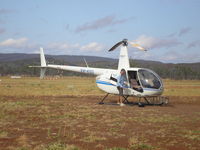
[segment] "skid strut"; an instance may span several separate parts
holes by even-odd
[[[124,96],[126,95],[123,95],[124,101],[123,99],[123,103],[125,103],[129,104],[130,102],[128,100],[129,95],[128,97],[128,95]]]
[[[104,100],[107,98],[110,93],[107,93],[104,97],[99,103],[100,104],[104,104]]]
[[[125,95],[127,96],[123,95],[122,97],[124,98],[123,103],[128,103],[126,104],[131,103],[128,101],[128,97],[130,96]],[[100,104],[104,104],[104,100],[107,98],[110,93],[107,93],[99,103]]]

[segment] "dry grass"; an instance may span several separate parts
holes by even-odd
[[[168,79],[164,80],[164,82],[165,90],[164,95],[171,96],[200,96],[200,80],[171,80]]]
[[[112,150],[161,149],[192,149],[196,150],[199,148],[200,134],[200,111],[199,106],[200,86],[200,81],[182,81],[164,80],[166,89],[164,95],[170,96],[174,97],[173,101],[177,101],[176,96],[182,98],[177,100],[182,103],[178,105],[163,107],[147,107],[143,108],[135,107],[121,107],[109,105],[97,105],[97,103],[104,93],[97,88],[95,82],[95,78],[91,77],[67,77],[55,80],[40,80],[37,78],[33,78],[11,79],[7,77],[2,77],[0,84],[0,145],[10,149],[25,149],[29,150],[33,149],[40,150],[61,149],[59,150],[70,149],[108,149]],[[115,101],[116,97],[109,97],[109,101]],[[187,105],[185,101],[190,101],[192,105]]]
[[[0,96],[24,96],[22,97],[29,96],[52,96],[73,95],[87,95],[104,94],[96,87],[95,78],[91,77],[66,77],[53,80],[46,79],[42,80],[38,78],[34,78],[26,77],[19,79],[11,79],[7,77],[2,77],[0,83]]]
[[[68,77],[60,78],[53,80],[47,79],[41,80],[38,78],[25,77],[20,79],[11,79],[8,77],[1,77],[0,86],[0,96],[24,96],[22,97],[29,96],[52,96],[73,95],[102,95],[105,93],[101,91],[96,87],[95,78],[96,77]],[[200,80],[164,80],[165,90],[164,95],[171,96],[200,96]]]

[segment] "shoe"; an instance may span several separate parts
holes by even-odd
[[[121,103],[120,106],[125,106],[125,104],[123,103]]]

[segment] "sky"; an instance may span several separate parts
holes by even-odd
[[[81,55],[98,56],[114,58],[118,58],[119,52],[119,48],[112,52],[108,52],[108,49],[118,42],[125,38],[131,41],[135,42],[149,50],[144,52],[128,46],[129,56],[133,59],[139,59],[159,61],[167,63],[187,63],[200,62],[200,0],[113,0],[28,0],[0,0],[0,53],[39,53],[39,46],[44,48],[45,54],[64,55]]]

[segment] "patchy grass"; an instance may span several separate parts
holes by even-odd
[[[79,148],[73,145],[69,145],[67,144],[68,145],[58,142],[54,142],[56,143],[52,143],[45,146],[43,145],[36,147],[35,150],[79,150]]]
[[[112,148],[104,149],[107,150],[128,150],[126,148],[114,147]]]
[[[184,132],[182,136],[188,139],[189,140],[200,141],[200,130],[188,130],[184,131]]]
[[[149,144],[147,144],[147,140],[142,136],[140,137],[131,137],[129,140],[129,149],[132,150],[151,150],[156,149],[154,147]]]
[[[6,104],[4,98],[2,108],[5,117],[1,119],[0,126],[2,131],[0,134],[0,144],[4,144],[5,147],[16,146],[20,149],[33,149],[43,146],[43,148],[59,147],[58,141],[64,145],[70,144],[80,147],[80,149],[87,149],[120,148],[132,150],[133,149],[157,149],[161,147],[167,148],[168,147],[174,148],[183,146],[195,149],[199,141],[199,128],[200,120],[196,119],[200,117],[200,110],[198,105],[196,106],[176,106],[176,109],[172,107],[149,107],[141,108],[133,106],[134,107],[123,107],[108,105],[97,105],[98,99],[96,96],[67,97],[38,97],[35,99],[24,97],[26,98],[15,98],[15,100],[8,98]],[[114,101],[115,97],[110,97],[110,100]],[[5,144],[4,138],[9,139]],[[178,141],[186,141],[184,143]],[[191,142],[193,145],[189,145]]]
[[[74,95],[100,95],[105,94],[97,88],[96,85],[95,81],[95,77],[65,77],[52,80],[53,79],[47,79],[41,80],[38,78],[34,77],[24,77],[20,79],[11,79],[7,77],[1,77],[0,88],[0,96],[42,96],[46,95],[51,96]],[[169,96],[200,96],[200,80],[169,80],[167,79],[162,81],[164,81],[165,90],[164,95]]]
[[[8,132],[4,131],[1,131],[0,134],[0,138],[6,138],[8,136]]]
[[[165,90],[164,95],[171,96],[188,96],[186,97],[193,96],[200,96],[200,80],[164,80],[164,82]]]
[[[46,95],[51,96],[74,95],[87,95],[104,94],[96,87],[95,78],[93,77],[66,77],[53,80],[46,79],[42,80],[38,78],[25,77],[20,79],[11,79],[7,77],[3,77],[1,78],[0,87],[0,96],[24,96],[22,97],[29,96],[42,96]]]
[[[120,150],[135,150],[144,149],[148,150],[171,149],[188,149],[199,150],[200,130],[199,126],[200,122],[200,90],[199,92],[200,81],[180,81],[164,80],[166,88],[164,95],[170,96],[170,105],[163,107],[149,106],[142,108],[135,106],[128,106],[122,107],[111,105],[97,105],[103,94],[95,85],[95,78],[91,77],[66,77],[55,80],[40,80],[37,78],[28,78],[16,79],[2,78],[0,84],[0,144],[3,149],[47,150],[56,149],[67,149],[71,150],[80,149],[91,150],[95,149]],[[117,96],[109,96],[107,101],[114,102],[117,100]],[[189,91],[195,87],[195,89],[185,97],[185,92]],[[131,98],[130,101],[136,100]]]
[[[94,135],[91,135],[87,136],[82,139],[81,140],[81,141],[86,142],[90,142],[90,143],[102,141],[106,140],[106,138],[104,137],[102,137]]]

